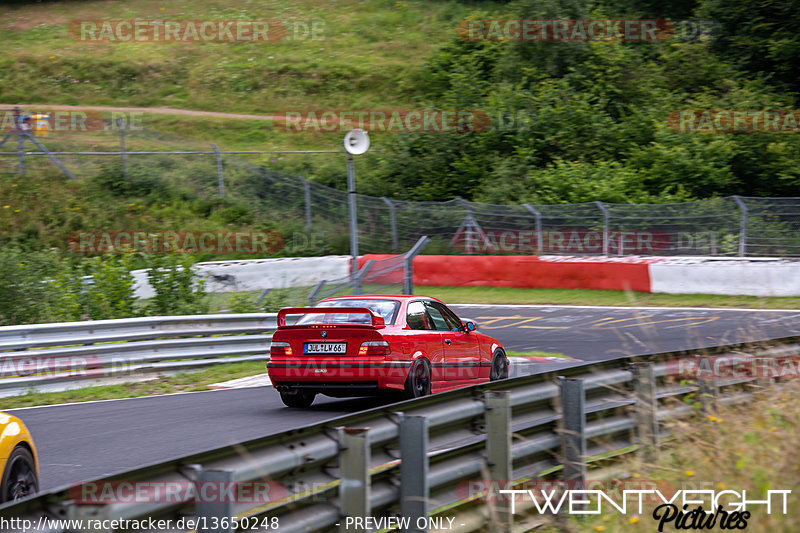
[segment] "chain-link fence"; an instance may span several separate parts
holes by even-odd
[[[357,194],[359,249],[361,253],[396,253],[409,248],[424,234],[432,239],[425,253],[457,254],[678,255],[800,257],[800,198],[729,197],[671,204],[636,205],[595,202],[576,204],[538,205],[493,205],[457,199],[443,202],[410,202]],[[290,234],[285,252],[290,255],[325,253],[348,253],[348,193],[293,174],[275,170],[273,164],[280,151],[227,152],[208,145],[149,130],[125,132],[111,130],[94,133],[95,152],[77,151],[74,139],[67,142],[56,135],[42,140],[77,178],[97,172],[121,173],[121,180],[136,177],[170,182],[202,197],[224,196],[245,203],[259,220],[274,220],[278,230]],[[38,152],[14,153],[14,141],[5,145],[0,163],[8,169],[24,158],[28,168],[52,164]],[[319,151],[310,157],[340,158],[342,182],[344,188],[347,164],[343,151]]]

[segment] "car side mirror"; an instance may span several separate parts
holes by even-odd
[[[467,332],[475,331],[476,329],[476,324],[472,321],[465,321],[465,323],[464,324]]]

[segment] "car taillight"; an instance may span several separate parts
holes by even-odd
[[[292,349],[290,344],[286,342],[272,341],[270,349],[270,356],[292,356]]]
[[[358,356],[380,355],[389,355],[391,351],[388,341],[382,340],[384,341],[367,341],[362,343],[359,349]]]

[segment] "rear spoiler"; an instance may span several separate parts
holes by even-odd
[[[376,328],[383,327],[385,324],[383,317],[375,313],[371,310],[365,307],[313,307],[309,308],[283,308],[278,312],[277,321],[278,328],[293,327],[286,324],[286,315],[309,314],[332,314],[349,313],[366,314],[371,317],[371,326]]]

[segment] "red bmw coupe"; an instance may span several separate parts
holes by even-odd
[[[269,377],[288,407],[309,407],[318,393],[336,397],[375,395],[384,392],[400,393],[406,398],[415,398],[450,389],[508,378],[508,359],[502,346],[495,338],[477,332],[473,321],[463,321],[441,301],[429,297],[385,295],[330,297],[309,308],[283,308],[278,314],[278,328],[273,337],[270,351],[271,359],[267,365]]]

